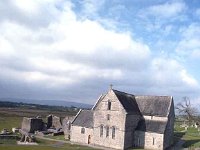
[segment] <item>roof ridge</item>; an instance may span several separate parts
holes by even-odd
[[[173,96],[161,95],[133,95],[136,97],[171,97]]]
[[[115,93],[115,91],[118,92],[128,95],[135,96],[135,95],[125,92],[113,89],[112,89]]]

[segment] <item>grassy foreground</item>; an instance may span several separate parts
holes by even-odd
[[[189,149],[199,148],[200,146],[200,131],[198,131],[198,129],[193,127],[189,127],[186,132],[185,130],[186,129],[179,126],[181,125],[175,125],[175,139],[177,140],[181,139],[185,141],[185,143],[183,145],[184,148],[191,148]]]
[[[82,146],[74,144],[69,144],[60,142],[44,140],[40,139],[37,139],[37,143],[40,145],[16,145],[16,140],[1,140],[0,143],[0,150],[93,150],[93,148],[87,147],[86,146]]]

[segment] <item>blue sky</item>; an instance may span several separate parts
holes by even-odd
[[[200,4],[199,0],[167,0],[122,0],[52,0],[1,0],[0,6],[0,97],[6,97],[36,99],[55,99],[89,103],[94,103],[100,94],[105,92],[112,83],[116,89],[138,95],[173,95],[176,102],[181,101],[182,97],[189,96],[193,104],[199,105],[200,95],[200,72],[199,68],[200,60]]]

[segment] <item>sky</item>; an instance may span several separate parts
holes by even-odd
[[[0,98],[18,98],[48,100],[63,100],[93,104],[101,94],[107,92],[111,83],[115,89],[136,95],[169,95],[174,97],[175,102],[180,102],[184,96],[189,97],[192,103],[196,105],[200,104],[200,1],[198,0],[100,0],[0,0]]]

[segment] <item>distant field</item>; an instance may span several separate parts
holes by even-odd
[[[63,118],[69,115],[73,115],[70,113],[62,111],[46,110],[33,109],[21,108],[8,108],[0,107],[0,131],[4,128],[11,130],[13,126],[14,127],[21,127],[21,124],[23,117],[35,117],[40,116],[44,119],[46,119],[46,116],[50,114],[52,114],[60,117]]]
[[[21,127],[22,117],[17,116],[13,117],[12,116],[8,117],[4,117],[0,114],[1,115],[0,118],[0,131],[3,131],[1,130],[5,128],[8,129],[10,132],[12,128],[13,127]]]
[[[9,129],[11,132],[12,127],[21,127],[21,123],[24,116],[27,117],[32,117],[41,116],[42,118],[46,118],[47,115],[52,114],[53,114],[62,118],[63,118],[66,116],[71,115],[71,113],[69,114],[66,112],[60,111],[62,112],[57,111],[47,110],[42,110],[15,108],[4,108],[0,107],[0,131],[4,128]],[[0,150],[91,150],[94,148],[91,148],[83,146],[69,144],[52,141],[37,139],[37,142],[40,144],[36,146],[21,146],[16,144],[16,140],[12,139],[8,140],[2,139],[0,139]],[[56,137],[52,137],[50,138],[64,140],[64,135]]]

